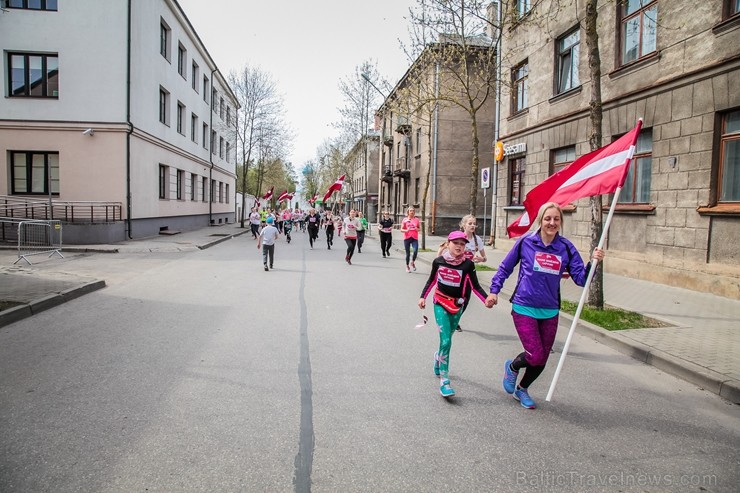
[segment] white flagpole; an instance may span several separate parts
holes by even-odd
[[[569,348],[570,343],[581,314],[585,302],[589,287],[595,272],[598,265],[598,260],[594,259],[588,274],[577,309],[575,314],[553,378],[548,393],[546,397],[546,401],[551,401],[552,396]],[[612,202],[597,248],[602,248],[605,240],[622,187],[619,187],[615,190]]]

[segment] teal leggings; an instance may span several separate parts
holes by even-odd
[[[438,326],[440,339],[438,353],[438,359],[441,377],[448,377],[449,357],[451,348],[452,336],[458,324],[463,312],[462,309],[455,314],[451,314],[438,304],[434,303],[434,313],[436,322]]]

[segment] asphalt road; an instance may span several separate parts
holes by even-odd
[[[264,272],[255,242],[247,234],[203,251],[162,254],[81,255],[64,260],[86,275],[106,270],[107,288],[0,329],[0,492],[142,491],[373,492],[683,491],[736,492],[740,479],[740,414],[738,406],[576,334],[552,403],[544,400],[568,326],[563,325],[549,367],[530,390],[540,408],[527,411],[501,389],[503,361],[521,351],[505,301],[489,311],[474,299],[461,321],[465,331],[454,335],[450,371],[456,398],[443,400],[431,367],[438,336],[433,324],[415,330],[421,316],[416,304],[430,266],[419,263],[417,273],[405,274],[400,256],[384,260],[372,239],[348,267],[340,240],[330,252],[323,245],[311,250],[305,235],[296,233],[292,244],[278,243],[274,271]]]

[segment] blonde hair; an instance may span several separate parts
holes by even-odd
[[[468,221],[468,220],[473,219],[477,221],[476,216],[472,214],[468,214],[468,215],[463,216],[460,222],[460,229],[464,231],[465,225]]]
[[[541,229],[543,218],[545,214],[546,210],[553,208],[557,210],[560,216],[561,222],[561,226],[563,222],[563,213],[560,205],[554,202],[547,202],[541,206],[538,212],[535,222],[537,230]]]

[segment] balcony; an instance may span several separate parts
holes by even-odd
[[[391,167],[392,166],[386,165],[383,169],[383,173],[381,176],[381,180],[388,183],[392,183],[393,181],[393,173]]]
[[[405,116],[398,116],[395,132],[406,135],[410,134],[411,130],[411,126],[409,118]]]
[[[400,176],[406,178],[410,178],[410,170],[408,167],[408,161],[406,157],[401,157],[396,159],[396,164],[393,171],[393,176]]]

